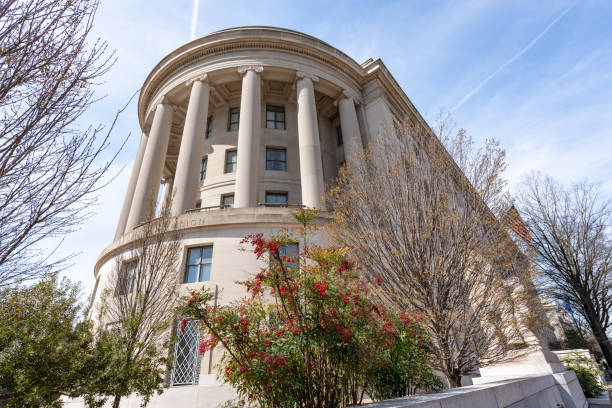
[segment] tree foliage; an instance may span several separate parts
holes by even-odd
[[[79,300],[79,286],[64,278],[59,280],[56,275],[51,275],[38,283],[28,287],[7,288],[0,291],[0,389],[4,396],[8,407],[20,407],[61,406],[59,398],[63,396],[75,397],[87,394],[104,364],[94,345],[90,324],[83,320],[83,308]]]
[[[96,83],[108,70],[113,62],[113,54],[108,52],[106,43],[101,40],[88,41],[98,4],[97,0],[4,0],[0,5],[0,287],[39,277],[62,264],[62,260],[50,260],[51,253],[42,251],[38,244],[46,238],[63,236],[75,228],[88,213],[88,207],[95,201],[92,195],[100,186],[100,180],[113,158],[104,163],[102,155],[108,145],[110,130],[105,134],[101,126],[80,129],[77,121],[95,101],[94,88]]]
[[[427,339],[420,325],[418,313],[396,314],[371,300],[370,292],[372,284],[361,280],[358,268],[350,258],[349,249],[344,247],[323,248],[306,242],[313,210],[303,210],[295,216],[304,223],[301,241],[286,231],[267,239],[261,234],[245,237],[244,244],[251,245],[257,258],[269,259],[269,266],[264,268],[254,277],[243,283],[247,287],[248,297],[228,305],[213,305],[214,294],[207,288],[191,294],[179,308],[185,328],[188,319],[200,321],[205,337],[200,347],[201,354],[218,345],[223,346],[225,352],[219,367],[222,378],[236,388],[241,396],[263,407],[340,407],[361,402],[364,393],[381,398],[403,395],[440,384],[427,366],[427,357],[423,350]],[[300,254],[295,256],[283,254],[282,248],[297,241],[301,243]],[[402,365],[397,358],[406,359]]]
[[[527,328],[535,329],[534,296],[530,281],[528,260],[523,257],[483,201],[483,192],[473,186],[430,132],[417,124],[407,123],[377,135],[376,143],[371,145],[341,173],[337,187],[329,191],[328,200],[333,210],[333,222],[328,230],[335,242],[353,247],[356,256],[369,272],[385,278],[379,293],[389,302],[421,313],[431,342],[430,349],[433,364],[444,373],[452,385],[459,386],[461,376],[482,365],[494,364],[510,358],[508,351],[523,348],[528,338],[537,342]],[[479,166],[473,170],[473,178],[484,180],[495,179],[499,167]],[[487,181],[485,190],[494,195],[499,183]]]
[[[610,225],[612,225],[612,208],[609,200],[604,199],[596,186],[585,183],[578,183],[566,188],[549,177],[534,173],[525,178],[519,195],[521,211],[530,229],[535,259],[542,273],[541,283],[552,296],[570,307],[592,331],[608,364],[612,366],[612,347],[607,331],[612,325],[610,313],[612,306],[612,246]]]

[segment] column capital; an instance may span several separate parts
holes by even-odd
[[[209,82],[207,73],[205,73],[201,75],[193,78],[188,79],[185,83],[185,86],[189,87],[193,85],[194,82],[199,81],[204,83],[208,83]]]
[[[249,71],[253,71],[258,74],[262,72],[263,72],[264,69],[262,65],[243,65],[238,68],[238,73],[242,75],[243,76]]]
[[[316,76],[312,74],[306,73],[302,71],[297,71],[296,73],[296,77],[298,81],[302,79],[306,79],[307,78],[311,80],[313,82],[318,82],[319,80],[320,79]]]
[[[159,105],[164,105],[171,108],[173,112],[177,112],[180,108],[178,104],[174,103],[167,95],[164,95],[161,99],[159,103],[156,104],[156,110]]]

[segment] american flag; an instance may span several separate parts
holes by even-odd
[[[515,233],[524,241],[530,245],[532,240],[530,232],[525,223],[522,219],[517,209],[512,205],[510,209],[506,213],[503,220],[503,224],[509,228]]]

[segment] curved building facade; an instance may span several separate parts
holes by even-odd
[[[245,235],[256,233],[272,234],[280,228],[294,225],[291,206],[306,206],[321,209],[321,218],[326,217],[323,199],[325,185],[333,181],[343,163],[351,159],[354,149],[375,139],[379,131],[399,120],[426,124],[381,61],[369,59],[361,65],[339,50],[313,37],[290,30],[266,27],[245,27],[219,31],[186,44],[163,58],[144,81],[138,104],[138,115],[142,134],[113,243],[102,252],[95,266],[96,287],[92,302],[94,311],[103,288],[112,286],[111,278],[114,265],[134,244],[139,226],[145,220],[162,189],[164,195],[173,194],[171,211],[181,232],[182,259],[176,282],[182,292],[204,286],[222,291],[221,303],[244,296],[244,288],[234,284],[257,272],[260,267],[252,253],[240,250],[240,241]],[[215,406],[232,396],[232,391],[216,382],[214,363],[218,355],[197,355],[197,339],[180,338],[175,349],[175,367],[168,377],[171,386],[162,396],[154,398],[151,406]]]

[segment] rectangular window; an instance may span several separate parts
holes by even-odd
[[[206,246],[204,247],[189,248],[188,250],[185,274],[184,283],[201,282],[210,280],[210,276],[213,246]]]
[[[286,164],[286,149],[272,148],[266,148],[266,170],[287,171]]]
[[[138,265],[137,260],[132,260],[121,264],[120,269],[116,290],[116,295],[120,296],[130,294],[135,288],[135,279]]]
[[[205,138],[208,139],[211,135],[212,130],[212,126],[213,116],[211,115],[212,116],[208,116],[206,125]]]
[[[195,209],[201,209],[201,200],[199,200],[196,202]]]
[[[286,206],[288,201],[288,193],[286,192],[266,192],[265,197],[265,204],[270,204],[268,205],[283,207],[281,206]]]
[[[170,381],[172,385],[198,385],[201,362],[202,358],[198,351],[198,348],[202,340],[203,334],[199,328],[199,322],[195,321],[188,321],[183,331],[181,328],[181,322],[178,323],[176,334],[178,339],[174,344],[174,356]]]
[[[280,106],[266,105],[266,128],[273,129],[278,129],[285,130],[285,110],[284,106]]]
[[[337,146],[342,146],[343,144],[343,140],[341,127],[339,125],[336,129],[337,133]]]
[[[233,208],[234,204],[234,194],[225,194],[227,195],[223,195],[221,199],[221,205],[226,208]]]
[[[230,108],[229,114],[228,127],[228,131],[234,131],[238,130],[239,126],[240,114],[240,108]]]
[[[204,157],[202,160],[201,164],[200,177],[200,181],[202,181],[204,180],[206,176],[207,164],[207,157]]]
[[[227,152],[226,150],[225,165],[225,173],[233,173],[236,171],[237,159],[237,151],[235,150],[228,150]]]
[[[299,268],[299,243],[290,243],[292,244],[287,244],[279,248],[279,255],[281,258],[285,255],[288,258],[285,264],[289,269],[294,269],[294,270]],[[273,258],[270,256],[270,268],[272,268],[274,264]]]

